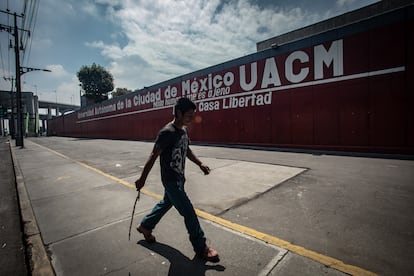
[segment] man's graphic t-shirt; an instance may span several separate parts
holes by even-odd
[[[179,129],[171,122],[161,129],[155,142],[159,146],[161,150],[160,158],[161,174],[162,181],[184,181],[185,179],[184,173],[185,169],[185,162],[187,154],[187,150],[189,145],[189,140],[186,129]]]

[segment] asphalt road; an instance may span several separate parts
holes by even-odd
[[[391,156],[345,156],[322,153],[302,153],[192,145],[193,151],[214,170],[206,178],[188,161],[186,189],[196,208],[202,212],[202,224],[209,236],[209,241],[223,257],[219,265],[194,264],[186,236],[174,233],[186,233],[182,220],[175,211],[165,217],[155,233],[160,243],[152,249],[142,241],[124,246],[117,236],[128,224],[135,191],[126,184],[135,182],[152,148],[152,143],[133,141],[99,140],[52,137],[27,139],[24,149],[14,149],[45,245],[49,252],[55,272],[60,276],[82,271],[86,274],[120,274],[133,271],[155,275],[179,275],[185,267],[192,267],[191,272],[200,275],[313,275],[317,274],[342,275],[346,271],[328,266],[323,261],[332,258],[352,267],[382,275],[412,275],[414,271],[414,216],[414,161],[395,158]],[[157,196],[163,195],[156,166],[150,176],[135,221],[139,220],[157,202]],[[151,251],[136,250],[136,245]],[[126,185],[113,184],[118,179]],[[91,264],[102,264],[102,259],[107,260],[105,266]],[[95,252],[103,252],[99,259]]]

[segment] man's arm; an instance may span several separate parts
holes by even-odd
[[[205,175],[209,174],[210,172],[210,168],[204,164],[197,158],[189,147],[188,146],[187,153],[187,157],[193,162],[197,165],[198,165]]]
[[[151,153],[145,165],[140,177],[135,181],[136,189],[139,190],[144,186],[149,173],[151,170],[155,162],[159,155],[160,155],[161,151],[160,147],[156,144],[155,144]]]

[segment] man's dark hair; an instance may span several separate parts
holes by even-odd
[[[175,105],[174,110],[174,114],[176,118],[177,114],[178,109],[183,114],[190,110],[196,110],[196,104],[189,99],[184,97],[179,99],[178,100]]]

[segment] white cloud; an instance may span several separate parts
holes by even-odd
[[[98,15],[98,10],[95,4],[91,2],[86,2],[81,5],[81,10],[88,14],[92,16],[94,16]]]
[[[352,4],[357,0],[338,0],[336,1],[337,5],[337,6],[342,7],[347,6]]]
[[[124,87],[134,89],[152,85],[181,75],[255,52],[257,42],[322,20],[353,7],[364,5],[372,0],[357,1],[351,0],[321,1],[309,2],[300,0],[272,1],[234,0],[230,1],[216,0],[190,0],[186,1],[168,0],[142,0],[138,1],[126,0],[43,0],[41,4],[30,56],[23,65],[51,69],[52,73],[32,73],[24,75],[25,87],[32,90],[36,87],[43,100],[55,100],[55,89],[58,95],[64,95],[66,103],[74,101],[73,96],[70,100],[66,96],[79,92],[76,71],[84,64],[95,62],[107,68],[114,77],[115,87]],[[0,79],[0,88],[10,89],[10,83]],[[2,49],[8,49],[7,41],[3,41]],[[3,72],[6,76],[14,74]],[[8,68],[7,63],[3,69]]]
[[[101,49],[101,51],[102,55],[114,60],[117,59],[121,58],[127,54],[118,46],[120,45],[106,45],[104,42],[100,41],[96,41],[92,42],[88,42],[84,44],[89,47]]]
[[[79,82],[76,76],[72,76],[71,80],[66,82],[61,83],[58,87],[57,86],[56,93],[57,101],[61,103],[65,103],[69,104],[80,105],[80,97],[79,90],[80,92]]]
[[[128,1],[123,3],[122,8],[112,9],[110,16],[115,23],[120,25],[128,40],[128,44],[122,48],[117,45],[108,45],[101,41],[91,42],[87,45],[101,49],[101,53],[112,62],[110,68],[118,86],[134,89],[153,84],[174,77],[255,52],[255,43],[259,41],[295,28],[307,20],[305,13],[299,8],[286,11],[282,10],[276,11],[268,9],[261,9],[245,0],[231,1],[225,5],[218,0],[204,1],[200,0],[184,1],[164,1],[144,0],[138,2]]]
[[[65,78],[71,75],[64,69],[63,65],[57,64],[46,65],[46,69],[51,70],[50,75],[50,77],[55,78]]]

